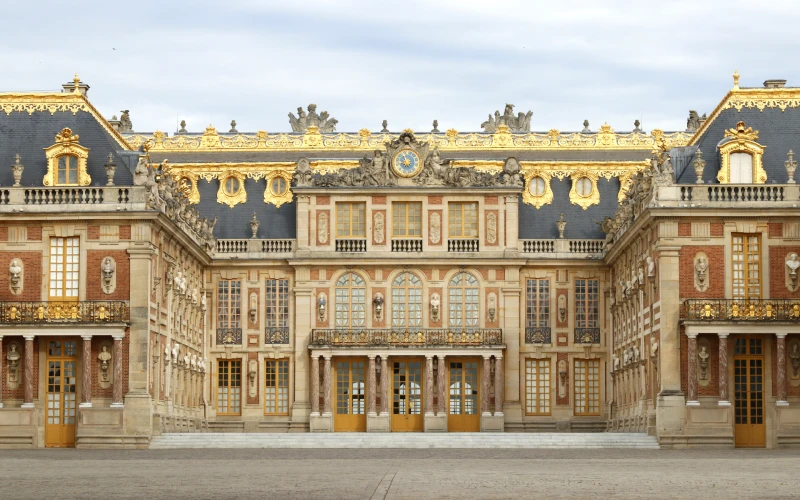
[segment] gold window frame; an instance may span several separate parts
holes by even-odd
[[[720,169],[717,176],[717,180],[723,184],[730,184],[730,160],[731,154],[738,153],[744,153],[752,156],[752,174],[753,184],[764,184],[767,180],[767,174],[763,168],[762,159],[765,147],[755,141],[758,139],[758,131],[754,131],[751,127],[747,127],[743,121],[739,121],[735,127],[725,131],[724,137],[733,139],[719,147],[720,159]]]
[[[570,202],[581,207],[584,210],[593,205],[599,204],[600,198],[597,182],[599,176],[595,173],[583,170],[574,172],[570,175],[571,183],[571,188],[569,194]],[[577,184],[580,179],[585,177],[590,181],[592,188],[590,193],[585,196],[580,195],[577,190]]]
[[[552,175],[548,172],[541,170],[531,170],[524,173],[525,187],[522,196],[523,202],[534,206],[537,210],[543,206],[552,203],[553,198],[553,194],[550,183],[551,183]],[[544,193],[538,196],[531,193],[530,190],[530,182],[537,177],[544,179],[545,188]]]
[[[291,183],[292,177],[290,173],[282,170],[277,170],[267,175],[266,180],[266,187],[264,195],[264,202],[279,207],[284,204],[291,202],[293,198],[293,194],[291,190]],[[277,193],[273,188],[272,184],[276,179],[280,179],[284,180],[286,184],[286,190],[282,193]]]
[[[229,171],[219,177],[220,181],[217,196],[217,202],[221,204],[225,204],[232,208],[236,205],[247,201],[247,195],[245,187],[245,180],[246,176],[242,173],[237,171]],[[239,180],[239,190],[235,193],[227,193],[225,189],[225,183],[232,178]]]
[[[47,160],[48,168],[43,180],[43,186],[89,186],[91,182],[91,178],[87,171],[87,164],[89,149],[79,144],[79,136],[72,133],[72,129],[65,128],[55,136],[55,144],[49,147],[44,149]],[[58,162],[59,158],[66,155],[74,156],[77,160],[77,183],[66,183],[62,184],[58,183]]]

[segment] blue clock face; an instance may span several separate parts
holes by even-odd
[[[420,170],[420,158],[414,151],[406,150],[398,153],[394,158],[393,167],[396,174],[402,177],[409,177],[415,175]]]

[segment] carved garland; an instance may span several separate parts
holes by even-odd
[[[89,149],[78,144],[79,136],[73,134],[70,128],[64,128],[60,133],[55,136],[55,144],[49,147],[44,149],[48,164],[47,172],[43,180],[43,186],[54,186],[58,185],[58,162],[60,157],[67,155],[74,156],[77,160],[77,184],[60,184],[65,185],[89,186],[91,182],[91,178],[87,171],[87,164]]]

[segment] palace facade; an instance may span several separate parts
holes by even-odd
[[[657,436],[662,446],[781,447],[800,445],[800,225],[793,149],[800,149],[800,90],[774,79],[757,88],[740,87],[737,73],[733,87],[707,116],[691,112],[685,131],[616,131],[606,124],[576,132],[531,132],[531,112],[516,114],[510,104],[481,124],[482,132],[390,130],[338,133],[338,122],[313,104],[290,115],[291,133],[222,131],[209,126],[202,132],[135,133],[128,110],[107,121],[88,100],[88,86],[76,78],[57,92],[0,94],[0,447],[148,447],[153,436],[173,432],[646,432]]]

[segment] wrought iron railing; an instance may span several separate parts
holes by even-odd
[[[600,328],[575,328],[574,333],[574,344],[600,344]]]
[[[73,302],[21,301],[6,301],[0,303],[0,324],[30,324],[53,323],[97,324],[104,323],[124,323],[130,321],[130,310],[128,301],[77,301]]]
[[[800,321],[800,299],[748,299],[744,300],[730,299],[686,299],[684,306],[684,318],[688,320],[711,321],[715,320],[752,322],[759,321]]]
[[[318,329],[312,330],[312,336],[311,345],[325,346],[334,345],[351,346],[390,345],[407,346],[466,346],[470,345],[481,346],[488,346],[503,345],[502,329],[479,329],[428,329],[406,330],[378,329],[342,330],[332,329]]]
[[[219,345],[242,345],[242,328],[216,328],[216,343]]]
[[[267,327],[265,330],[265,344],[289,344],[289,327]]]
[[[547,344],[552,343],[551,335],[551,331],[550,327],[526,327],[525,332],[525,344]]]

